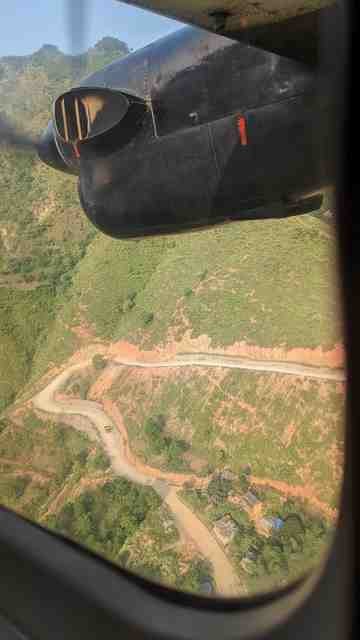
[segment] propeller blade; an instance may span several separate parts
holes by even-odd
[[[86,57],[85,49],[87,44],[86,39],[87,25],[87,21],[89,6],[89,0],[65,0],[65,16],[68,34],[70,53],[71,53],[72,79],[74,81],[78,79],[84,74],[86,67]]]
[[[16,125],[12,124],[5,114],[0,114],[0,145],[5,144],[19,149],[23,151],[27,151],[36,152],[37,148],[37,141],[32,137],[17,129]]]

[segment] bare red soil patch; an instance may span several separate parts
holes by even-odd
[[[110,364],[100,375],[94,383],[90,388],[87,395],[89,399],[96,400],[101,400],[120,374],[121,370],[116,366]]]
[[[343,344],[336,344],[332,350],[325,350],[320,346],[314,349],[300,348],[287,349],[280,347],[273,348],[251,345],[241,341],[226,347],[214,348],[210,337],[206,335],[202,335],[196,338],[192,337],[190,328],[183,333],[181,340],[171,339],[173,334],[168,332],[167,343],[162,346],[162,351],[170,357],[182,352],[194,352],[219,353],[231,356],[237,356],[259,360],[266,360],[298,363],[316,366],[324,366],[334,368],[339,368],[344,366],[345,360],[345,353]]]
[[[315,509],[333,521],[336,520],[338,513],[337,509],[333,509],[327,504],[320,500],[314,493],[311,487],[307,486],[291,485],[285,482],[271,479],[272,478],[260,478],[256,476],[250,476],[250,482],[256,485],[270,487],[289,497],[299,498],[300,499],[308,502]]]

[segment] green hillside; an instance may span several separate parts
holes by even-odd
[[[167,240],[139,241],[135,247],[132,243],[119,243],[119,247],[106,239],[98,238],[81,267],[74,283],[75,295],[80,295],[88,310],[87,315],[88,321],[95,324],[98,333],[113,338],[134,336],[134,329],[142,331],[146,312],[154,313],[154,319],[146,329],[148,342],[153,344],[164,340],[168,327],[177,324],[176,307],[180,307],[188,319],[193,335],[208,334],[218,346],[231,344],[240,337],[247,342],[267,346],[332,346],[339,337],[337,326],[333,326],[337,301],[334,295],[331,279],[326,277],[333,264],[333,257],[329,251],[329,243],[320,234],[323,223],[314,217],[284,221],[249,222]],[[135,304],[128,315],[118,313],[118,301],[132,293],[136,293]],[[112,273],[114,303],[102,304],[103,289],[102,284]],[[102,250],[107,257],[105,264],[97,258]],[[87,278],[96,285],[90,289],[84,286]],[[257,318],[252,325],[251,318]]]
[[[0,386],[0,411],[5,408],[6,404],[14,399],[16,395],[31,374],[33,358],[38,348],[40,339],[48,329],[54,318],[54,305],[55,297],[52,289],[47,286],[40,286],[32,290],[0,287],[0,369],[1,373]]]
[[[329,350],[342,338],[337,313],[338,300],[331,275],[334,270],[334,255],[329,239],[331,231],[326,223],[314,215],[282,221],[248,222],[173,238],[115,242],[103,236],[96,237],[77,267],[58,316],[50,332],[48,341],[37,354],[34,371],[42,374],[51,353],[57,362],[70,354],[63,336],[69,336],[69,326],[84,323],[92,326],[96,334],[108,340],[128,339],[146,348],[167,342],[170,328],[172,337],[180,339],[187,329],[193,337],[205,334],[211,338],[214,347],[228,346],[238,340],[264,347],[295,347],[314,348],[320,345]]]
[[[181,589],[199,591],[205,582],[214,582],[214,567],[189,538],[179,535],[174,514],[159,492],[116,475],[101,430],[91,429],[83,416],[58,420],[31,405],[32,398],[76,352],[105,353],[81,374],[75,374],[60,394],[109,405],[118,416],[108,432],[125,429],[131,454],[154,477],[170,477],[170,487],[212,534],[216,521],[230,514],[239,528],[225,550],[240,581],[250,591],[275,587],[298,575],[301,567],[313,565],[330,539],[337,508],[343,457],[342,427],[344,398],[344,384],[282,375],[202,367],[163,371],[125,369],[116,377],[106,351],[120,341],[131,348],[172,354],[177,351],[235,350],[238,342],[275,360],[292,348],[311,358],[321,350],[327,353],[342,342],[336,275],[335,237],[332,222],[320,211],[298,218],[247,222],[174,237],[114,242],[93,229],[79,206],[75,178],[51,170],[33,156],[2,147],[0,157],[0,289],[0,502],[128,568]],[[129,51],[125,43],[106,37],[75,62],[49,44],[30,56],[0,58],[0,109],[31,133],[38,134],[47,123],[53,98],[70,86],[74,68],[83,76]],[[260,515],[291,519],[282,534],[263,536],[255,516],[239,505],[249,487],[260,498]],[[232,480],[221,479],[229,472]]]
[[[0,201],[0,365],[2,376],[0,383],[0,410],[13,399],[30,375],[33,357],[41,341],[45,340],[64,293],[71,283],[75,267],[84,256],[88,245],[96,234],[79,207],[75,178],[48,169],[32,154],[25,154],[2,146],[0,157],[0,189],[3,196]],[[45,45],[32,55],[0,58],[0,90],[1,110],[21,127],[38,136],[49,120],[52,102],[57,95],[68,87],[74,66],[72,59],[51,45]],[[84,56],[78,68],[83,76],[129,52],[126,44],[114,38],[104,38]]]

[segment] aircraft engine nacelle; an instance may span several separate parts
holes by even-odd
[[[96,147],[99,154],[111,152],[112,148],[118,148],[126,140],[135,135],[138,127],[146,111],[146,104],[143,99],[118,90],[95,87],[77,87],[59,96],[54,103],[53,110],[53,117],[43,135],[38,146],[38,152],[41,159],[50,166],[68,173],[78,175],[80,171],[80,158],[85,146],[91,144],[92,148]]]

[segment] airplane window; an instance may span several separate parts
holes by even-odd
[[[183,150],[170,109],[175,97],[183,113],[190,114],[196,85],[192,87],[190,108],[186,103],[186,84],[192,73],[188,47],[185,73],[173,79],[164,51],[146,52],[146,66],[136,57],[136,84],[144,89],[143,102],[159,97],[164,126],[158,139],[146,134],[150,118],[144,118],[118,154],[113,143],[111,153],[78,135],[86,125],[85,113],[73,111],[81,202],[94,225],[88,220],[79,202],[76,177],[47,166],[37,158],[33,145],[49,122],[53,101],[74,85],[73,59],[57,45],[38,43],[31,54],[20,46],[0,51],[1,136],[0,173],[0,503],[75,541],[121,567],[178,590],[210,596],[243,597],[278,589],[318,566],[331,543],[337,520],[342,476],[345,367],[337,275],[333,189],[317,173],[317,165],[326,160],[326,147],[317,163],[309,127],[314,125],[313,79],[302,63],[279,60],[274,53],[258,55],[246,47],[245,76],[260,85],[252,87],[251,100],[234,114],[234,83],[231,87],[231,105],[226,106],[226,76],[221,76],[221,97],[205,112],[217,84],[211,72],[211,56],[218,46],[212,34],[209,52],[201,35],[201,55],[207,55],[198,104],[204,119],[179,126],[188,146]],[[106,35],[93,42],[77,67],[80,78],[90,75],[95,86],[105,86],[102,67],[128,55],[133,43]],[[49,129],[56,166],[66,171],[67,163],[53,127]],[[228,59],[235,47],[235,62],[242,57],[238,42],[220,53]],[[110,73],[115,89],[130,89],[122,84],[113,63]],[[266,98],[267,86],[272,103],[281,95],[281,108],[272,112]],[[186,30],[170,50],[173,57],[187,39]],[[246,145],[239,140],[240,119],[246,123]],[[273,71],[278,64],[279,75],[268,76],[267,54]],[[167,72],[172,100],[166,101]],[[153,74],[150,60],[162,62]],[[197,139],[201,153],[190,147]],[[248,70],[255,59],[256,75]]]

